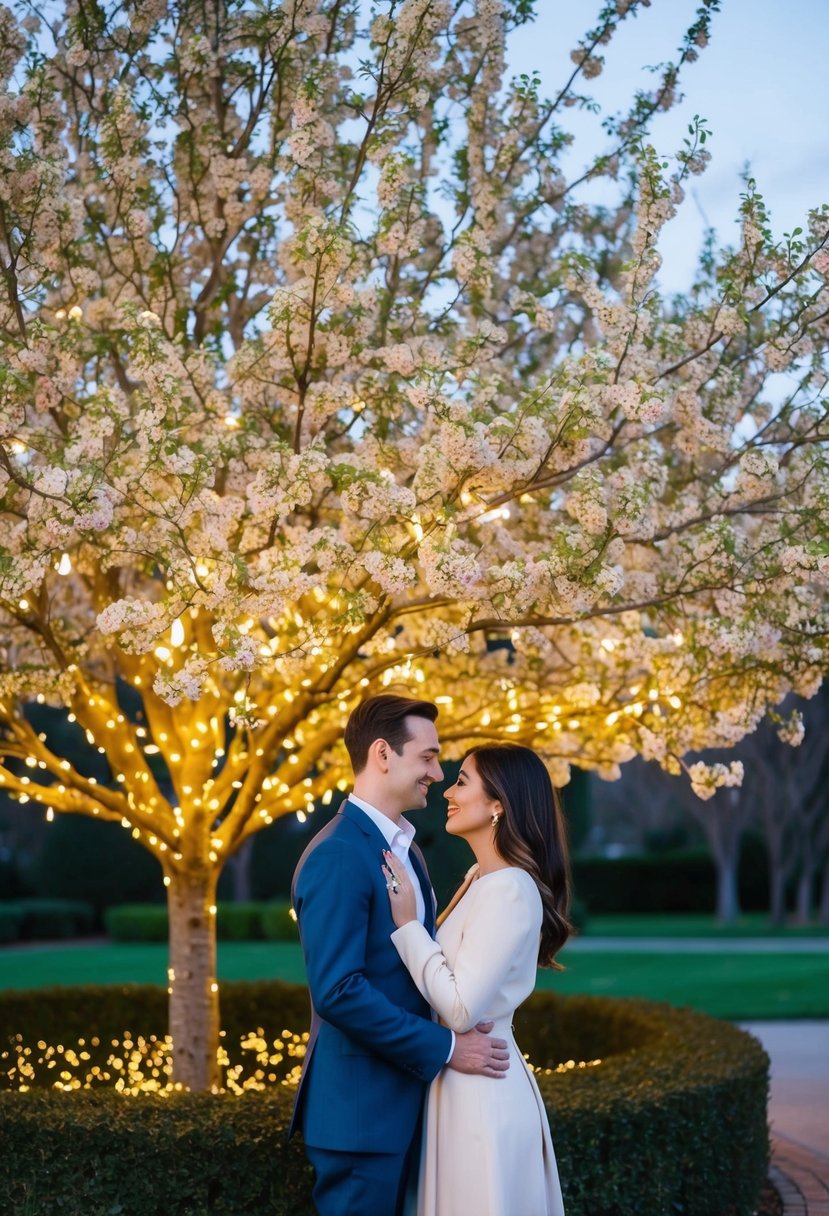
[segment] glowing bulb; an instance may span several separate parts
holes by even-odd
[[[65,576],[71,572],[72,566],[70,556],[64,552],[57,567],[57,571],[60,575]]]
[[[174,648],[178,648],[184,643],[185,637],[185,632],[183,623],[181,618],[177,618],[172,624],[170,632],[171,644]],[[158,657],[162,657],[157,652]]]

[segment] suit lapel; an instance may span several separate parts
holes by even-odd
[[[356,825],[368,839],[372,847],[376,851],[379,863],[383,861],[383,851],[388,848],[387,841],[378,827],[360,808],[347,801],[342,804],[339,813]]]
[[[412,842],[410,849],[410,855],[415,873],[419,881],[424,901],[425,919],[425,927],[431,936],[434,936],[437,906],[435,895],[431,885],[425,860],[418,846]],[[377,851],[378,859],[382,861],[383,851],[388,848],[388,843],[376,824],[357,806],[347,800],[342,805],[338,813],[344,816],[359,827],[362,832],[367,836]]]
[[[430,936],[434,936],[435,928],[435,922],[437,907],[435,895],[431,885],[425,860],[419,847],[412,842],[409,852],[413,867],[420,883],[424,900],[425,916],[425,927]]]

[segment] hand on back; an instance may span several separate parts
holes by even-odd
[[[493,1022],[483,1022],[464,1034],[456,1034],[455,1045],[448,1067],[462,1073],[482,1075],[496,1079],[503,1079],[509,1067],[509,1054],[506,1041],[499,1038],[491,1038],[488,1033],[492,1028]]]

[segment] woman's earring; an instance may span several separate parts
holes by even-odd
[[[501,817],[500,813],[494,813],[491,818],[491,823],[493,828],[496,827]]]

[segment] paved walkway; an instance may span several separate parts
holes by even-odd
[[[774,1137],[773,1142],[772,1160],[769,1177],[783,1200],[785,1216],[829,1216],[829,1160],[781,1137]]]
[[[773,1146],[770,1178],[784,1199],[784,1216],[829,1216],[829,1021],[805,1021],[743,1023],[742,1027],[761,1040],[771,1059],[771,1085],[769,1112]]]

